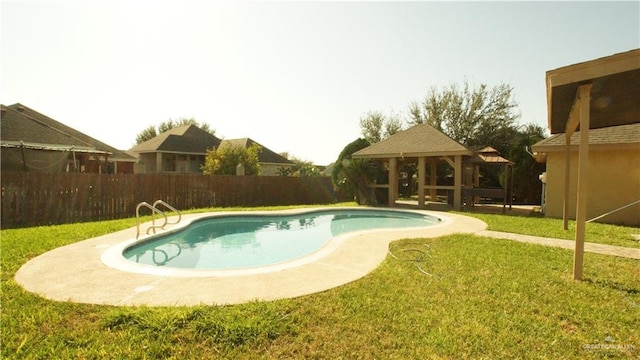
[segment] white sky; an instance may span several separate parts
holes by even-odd
[[[0,102],[7,105],[19,102],[119,149],[129,149],[141,130],[171,118],[190,117],[210,124],[220,138],[249,137],[276,152],[282,152],[323,165],[334,161],[343,147],[360,136],[359,118],[371,110],[406,115],[409,102],[422,100],[432,86],[440,87],[469,80],[473,84],[486,83],[491,86],[504,82],[513,85],[524,123],[536,123],[546,127],[545,71],[640,47],[640,2],[413,2],[409,3],[275,2],[155,1],[1,1],[1,69]]]

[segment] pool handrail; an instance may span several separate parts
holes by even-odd
[[[146,202],[140,202],[136,207],[136,239],[140,238],[139,237],[140,229],[139,210],[142,206],[149,208],[152,212],[152,225],[146,230],[148,235],[150,230],[153,230],[155,235],[155,228],[164,228],[166,225],[168,220],[166,214],[162,211],[151,205]],[[164,222],[163,225],[155,225],[155,213],[161,214],[164,218]]]
[[[162,200],[156,200],[153,204],[152,206],[157,209],[157,208],[158,205],[162,205],[172,211],[178,214],[178,220],[174,223],[169,223],[172,224],[176,224],[180,222],[181,220],[181,212],[177,209],[169,204]]]

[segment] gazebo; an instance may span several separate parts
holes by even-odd
[[[512,209],[513,197],[513,162],[501,156],[497,150],[489,146],[477,151],[469,160],[464,162],[468,165],[465,170],[469,175],[465,174],[465,185],[463,192],[467,206],[472,207],[479,197],[501,198],[503,202],[503,214],[506,210],[506,205],[509,204],[509,208]],[[505,175],[502,187],[488,187],[480,184],[480,168],[485,166],[502,167]]]
[[[427,124],[419,124],[354,153],[351,157],[368,159],[385,162],[389,175],[388,184],[374,184],[373,187],[388,189],[388,206],[394,206],[397,199],[398,189],[398,172],[402,168],[398,165],[417,164],[418,196],[418,205],[422,208],[425,204],[426,191],[429,191],[431,200],[435,199],[437,190],[448,190],[453,192],[453,209],[460,210],[463,182],[463,156],[472,156],[474,152]],[[453,170],[453,184],[442,185],[437,183],[437,167],[438,161],[445,161]],[[429,171],[427,177],[427,166]]]

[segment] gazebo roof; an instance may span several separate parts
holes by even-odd
[[[352,156],[355,158],[367,158],[376,159],[404,157],[417,157],[422,156],[429,157],[459,155],[472,155],[473,153],[470,149],[452,139],[438,130],[427,124],[420,124],[393,135],[388,138],[356,152]]]
[[[509,160],[502,157],[497,150],[489,146],[488,146],[478,151],[471,159],[470,162],[474,163],[478,163],[483,164],[481,163],[492,164],[514,164]]]

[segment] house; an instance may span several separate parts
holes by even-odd
[[[549,152],[540,141],[531,148],[539,155],[547,150],[542,156],[548,162],[547,173],[540,178],[546,182],[546,208],[552,211],[552,215],[557,216],[557,210],[562,202],[563,229],[568,230],[568,218],[574,214],[576,221],[573,278],[582,281],[586,226],[586,222],[595,221],[623,222],[629,225],[640,225],[640,165],[639,149],[635,146],[637,135],[631,135],[631,139],[622,140],[605,140],[595,145],[595,139],[620,134],[621,129],[616,127],[640,123],[640,48],[627,52],[551,70],[546,73],[548,118],[549,129],[552,135],[560,134],[564,141],[563,151]],[[555,159],[559,152],[563,160]],[[558,166],[558,161],[564,162],[564,166]],[[633,126],[621,130],[634,130]],[[628,151],[618,152],[619,147]],[[552,194],[559,194],[560,198],[555,198]]]
[[[258,156],[258,162],[260,166],[260,176],[276,176],[281,174],[283,169],[288,169],[290,170],[296,165],[283,156],[278,154],[249,138],[242,138],[240,139],[223,140],[219,147],[229,146],[233,146],[247,148],[251,147],[253,144],[257,144],[261,149]]]
[[[552,136],[531,146],[537,161],[546,163],[546,173],[540,178],[545,182],[544,212],[547,217],[577,219],[582,210],[582,221],[593,219],[603,222],[640,226],[640,48],[631,51],[564,67],[547,72],[547,89],[549,113],[549,126]],[[586,205],[584,209],[578,207],[580,195]]]
[[[194,125],[183,125],[169,130],[130,149],[129,153],[138,158],[139,162],[136,166],[136,173],[178,172],[183,173],[202,173],[201,167],[205,162],[207,152],[212,149],[227,146],[238,146],[247,148],[256,143],[262,148],[258,158],[261,169],[261,175],[278,175],[279,168],[295,166],[289,160],[248,138],[228,140],[222,140],[210,133]]]
[[[622,125],[589,130],[589,189],[587,194],[589,201],[586,216],[591,219],[640,199],[640,122],[632,124]],[[543,178],[545,185],[545,202],[543,207],[546,217],[563,218],[563,210],[565,163],[565,133],[558,133],[532,146],[537,162],[546,162],[546,172]],[[613,213],[602,218],[603,222],[640,226],[640,203]],[[576,170],[570,170],[568,218],[576,219],[577,175]],[[577,164],[580,131],[576,131],[570,137],[570,164]]]
[[[52,173],[65,172],[116,173],[133,173],[135,158],[104,143],[19,103],[8,106],[1,105],[0,136],[0,148],[2,149],[1,164],[1,171],[32,171]]]
[[[139,144],[130,149],[128,153],[136,156],[139,160],[136,166],[136,173],[152,173],[169,172],[192,173],[201,173],[201,167],[204,163],[207,152],[212,148],[216,148],[220,145],[221,140],[212,134],[194,125],[185,125],[173,128],[153,138]]]

